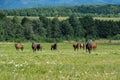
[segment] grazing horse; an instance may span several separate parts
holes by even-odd
[[[15,46],[16,50],[17,50],[21,49],[23,52],[23,48],[24,48],[22,44],[15,44]]]
[[[37,44],[37,48],[38,52],[40,49],[42,52],[42,46],[39,44]]]
[[[36,50],[41,50],[42,52],[42,46],[40,44],[32,43],[32,48],[34,53]]]
[[[51,45],[51,50],[57,50],[57,44],[55,43]]]
[[[90,52],[91,54],[92,47],[92,43],[93,42],[90,41],[86,42],[86,53],[88,49],[89,54]]]
[[[85,44],[84,43],[80,43],[80,50],[82,47],[84,51],[85,48]]]
[[[79,47],[79,43],[74,43],[73,46],[75,52],[77,48],[78,51]]]
[[[94,51],[97,47],[97,44],[94,42],[93,41],[92,46],[92,47]]]

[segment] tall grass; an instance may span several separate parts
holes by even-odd
[[[41,43],[41,44],[43,47],[43,51],[38,51],[34,53],[32,51],[31,47],[31,43],[23,43],[24,45],[24,51],[16,51],[14,47],[14,43],[0,43],[0,80],[119,80],[120,78],[120,46],[112,44],[113,45],[107,44],[98,44],[97,49],[90,54],[88,52],[87,54],[85,50],[74,51],[72,47],[72,44],[68,43],[58,43],[58,50],[56,51],[50,51],[50,47],[51,43]]]

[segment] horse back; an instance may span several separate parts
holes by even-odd
[[[37,44],[32,44],[32,48],[35,49],[37,48]]]
[[[15,44],[15,47],[18,48],[23,48],[23,45],[21,44]]]

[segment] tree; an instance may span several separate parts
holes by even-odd
[[[28,23],[26,23],[23,25],[24,29],[24,36],[26,40],[33,40],[34,38],[34,34],[32,25]]]
[[[54,38],[60,38],[61,34],[59,22],[58,18],[54,18],[52,21],[51,28],[51,37]]]
[[[63,21],[61,23],[61,28],[60,26],[61,33],[64,38],[68,40],[73,38],[74,34],[74,31],[71,25],[68,20]]]
[[[75,37],[78,38],[76,37],[80,38],[84,37],[84,33],[85,31],[81,25],[80,20],[79,22],[78,18],[73,15],[69,17],[69,22],[73,28],[74,32],[74,37]]]
[[[80,19],[81,25],[82,25],[85,31],[85,38],[87,39],[92,38],[96,38],[97,34],[97,27],[95,25],[94,21],[92,17],[88,15],[89,16],[85,16],[81,18]]]
[[[24,25],[26,23],[31,23],[31,22],[28,18],[24,17],[21,22],[21,25]]]
[[[14,28],[13,24],[10,19],[7,18],[3,20],[6,22],[3,24],[4,30],[4,36],[6,41],[13,41],[15,35],[14,32]],[[6,25],[6,23],[7,23],[7,24]]]
[[[4,23],[5,25],[4,21],[0,20],[0,41],[4,41],[5,39],[5,30]]]
[[[21,22],[21,23],[24,28],[24,35],[25,39],[29,40],[33,40],[34,38],[34,34],[33,27],[31,23],[32,23],[29,19],[24,17]]]
[[[6,15],[0,12],[0,19],[6,18]]]
[[[40,15],[39,18],[40,22],[43,24],[43,28],[47,29],[44,31],[48,32],[46,33],[46,37],[51,37],[51,20],[47,18],[44,16]]]
[[[12,20],[13,23],[16,24],[20,24],[20,22],[17,16],[14,16]]]
[[[47,37],[46,36],[47,33],[46,30],[43,26],[43,23],[42,22],[38,20],[35,20],[32,22],[33,24],[32,23],[33,27],[34,34],[41,36]]]
[[[24,28],[21,24],[18,18],[19,17],[14,16],[12,21],[13,23],[14,29],[13,33],[15,34],[14,37],[16,41],[22,41],[24,38]]]

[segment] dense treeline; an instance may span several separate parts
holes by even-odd
[[[91,14],[93,16],[106,16],[111,17],[115,16],[113,17],[117,17],[119,16],[120,18],[120,5],[83,5],[79,6],[67,6],[61,7],[63,6],[59,7],[48,7],[34,8],[26,9],[10,10],[0,10],[0,12],[2,12],[6,14],[8,16],[39,16],[41,15],[46,16],[50,16],[48,17],[52,16],[54,17],[57,16],[71,16],[69,15],[82,16],[87,14]]]
[[[55,41],[70,40],[83,40],[88,39],[105,38],[110,38],[114,36],[119,36],[120,34],[120,21],[107,21],[95,20],[90,16],[86,16],[79,18],[78,18],[73,15],[69,16],[69,18],[65,20],[61,21],[60,22],[56,16],[53,20],[47,18],[44,16],[39,16],[39,20],[31,20],[26,17],[25,17],[20,21],[16,16],[11,19],[6,17],[4,14],[0,13],[0,41],[38,41],[51,42]]]

